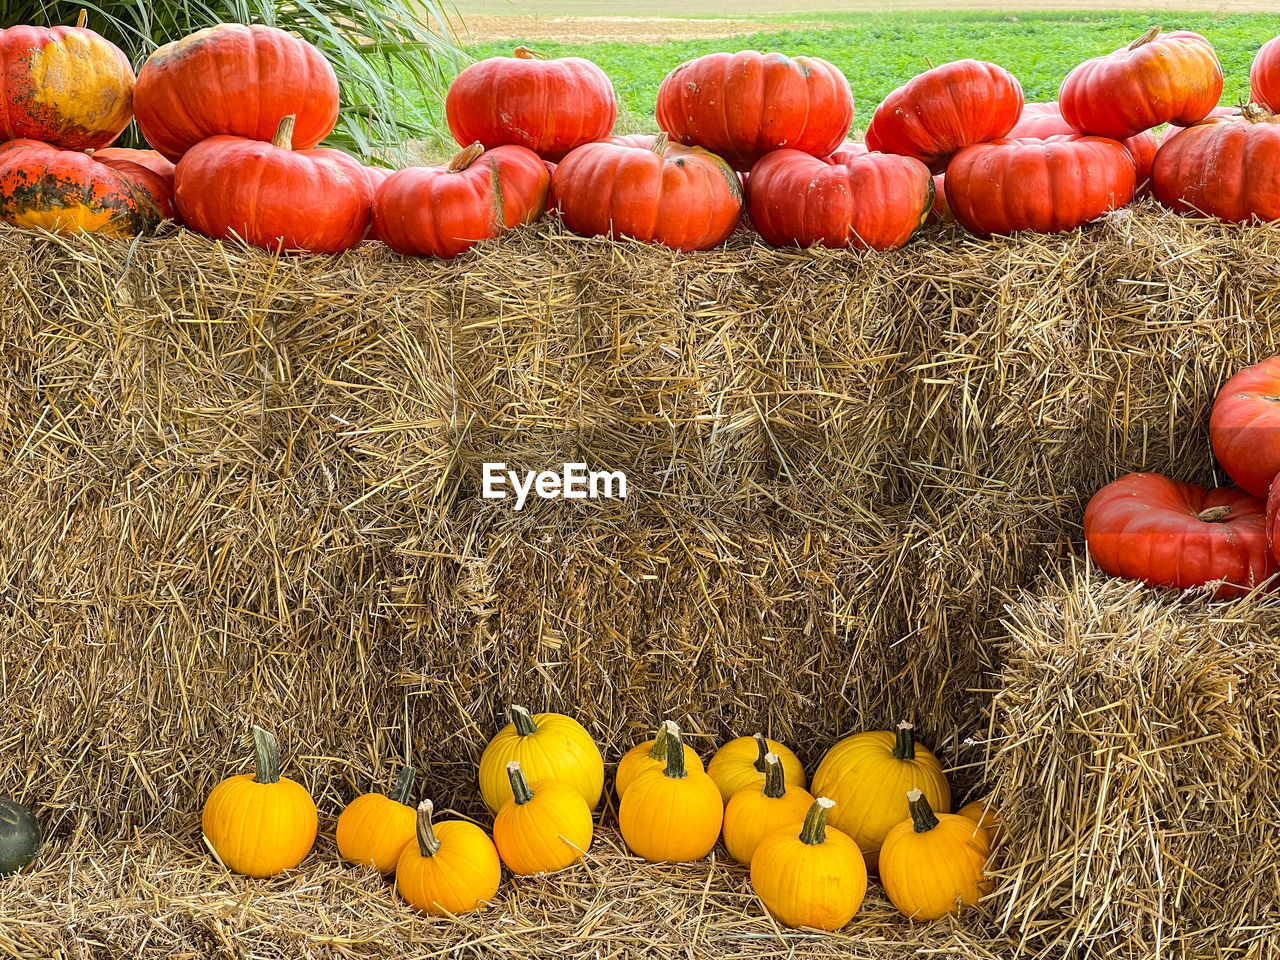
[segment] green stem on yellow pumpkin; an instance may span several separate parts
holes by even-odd
[[[665,725],[660,725],[656,730],[653,744],[649,752],[648,756],[655,761],[664,764],[668,754],[670,745],[665,727]]]
[[[804,843],[808,845],[822,845],[826,839],[826,826],[830,810],[835,806],[835,802],[825,797],[819,797],[814,801],[806,815],[799,838]]]
[[[447,172],[458,173],[466,170],[486,151],[482,142],[476,141],[455,154],[446,167]]]
[[[534,795],[528,782],[522,770],[520,762],[514,760],[507,763],[507,770],[515,802],[519,805],[525,804],[533,799]]]
[[[915,759],[914,727],[910,722],[904,720],[898,725],[896,733],[896,741],[892,756],[901,761],[910,761]]]
[[[779,799],[785,796],[786,791],[785,774],[783,766],[777,754],[770,752],[765,756],[765,779],[762,794],[770,799]]]
[[[254,724],[252,728],[256,754],[256,761],[254,781],[263,784],[274,784],[280,782],[278,743],[276,737],[271,733]]]
[[[1132,50],[1151,42],[1157,38],[1161,32],[1162,28],[1158,25],[1152,27],[1141,36],[1127,45],[1126,49]]]
[[[683,779],[687,777],[687,773],[683,740],[678,725],[674,722],[669,720],[664,722],[663,728],[667,738],[667,753],[664,774],[667,778],[678,779]]]
[[[523,737],[534,735],[538,728],[530,711],[525,707],[513,704],[510,708],[510,718],[518,735]]]
[[[413,766],[407,764],[401,768],[394,785],[387,795],[390,800],[408,806],[417,773]]]
[[[440,842],[434,833],[432,821],[433,809],[432,800],[425,799],[418,805],[416,821],[416,834],[420,855],[425,858],[433,857],[440,848]]]
[[[282,118],[271,141],[274,146],[287,150],[292,150],[292,142],[297,115],[291,114]]]
[[[913,823],[914,833],[927,833],[939,825],[939,821],[926,798],[918,788],[914,788],[907,793],[909,809]]]
[[[760,773],[767,773],[766,760],[770,750],[768,742],[764,735],[758,732],[753,734],[753,738],[756,742],[758,750],[757,758],[754,762],[754,768]]]

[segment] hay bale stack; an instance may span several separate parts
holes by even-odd
[[[1270,597],[1220,603],[1170,597],[1117,581],[1093,579],[1083,567],[1019,598],[1007,611],[1004,666],[993,707],[995,800],[1011,827],[995,906],[1009,931],[1037,955],[1064,955],[1076,950],[1123,958],[1264,957],[1280,953],[1280,600]]]

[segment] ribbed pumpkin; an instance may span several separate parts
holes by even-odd
[[[620,798],[636,777],[647,770],[665,768],[669,742],[665,727],[660,724],[653,739],[641,743],[630,749],[622,758],[618,764],[615,773],[615,793]],[[686,768],[704,772],[703,763],[695,750],[684,743]]]
[[[496,238],[512,228],[538,219],[545,211],[550,177],[543,161],[525,147],[510,145],[487,150],[477,143],[461,151],[445,166],[406,168],[391,174],[377,189],[373,202],[373,234],[399,253],[410,256],[455,257],[485,239]]]
[[[927,166],[914,158],[878,153],[838,153],[823,160],[790,148],[771,152],[752,167],[747,194],[752,224],[768,244],[807,247],[817,244],[827,247],[885,250],[903,246],[924,222],[933,206],[933,182]]]
[[[896,732],[876,731],[858,733],[844,739],[831,748],[821,762],[814,776],[811,791],[814,795],[830,797],[836,804],[832,824],[849,835],[863,852],[869,869],[875,870],[880,847],[889,831],[908,815],[906,790],[920,788],[938,809],[950,810],[950,788],[937,758],[925,747],[915,742],[913,725],[905,721],[898,725]]]
[[[92,155],[100,162],[109,163],[126,162],[135,163],[148,169],[160,176],[169,185],[171,193],[176,168],[174,164],[157,151],[148,149],[140,149],[109,147],[96,150]]]
[[[1223,75],[1212,46],[1202,35],[1186,32],[1162,33],[1159,27],[1154,27],[1122,49],[1081,63],[1067,74],[1059,90],[1060,113],[1075,130],[1082,133],[1121,140],[1168,122],[1185,125],[1201,120],[1217,105],[1223,91]]]
[[[401,770],[394,785],[386,794],[372,793],[362,795],[353,800],[338,818],[336,829],[336,840],[339,854],[350,863],[375,867],[383,875],[393,872],[402,852],[415,836],[417,817],[414,807],[410,805],[416,772],[412,766],[405,765]]]
[[[1264,503],[1246,492],[1226,487],[1211,489],[1151,474],[1128,474],[1102,488],[1091,498],[1084,515],[1084,533],[1090,556],[1105,573],[1155,586],[1184,589],[1221,581],[1215,596],[1226,598],[1240,595],[1277,573],[1275,557],[1267,547]]]
[[[395,171],[385,167],[365,165],[364,170],[369,180],[375,203],[378,190],[381,186]],[[376,216],[371,216],[370,227],[365,239],[379,241],[383,239],[377,227]]]
[[[621,833],[626,846],[635,854],[650,862],[690,862],[707,856],[715,846],[723,821],[724,805],[715,782],[705,773],[687,769],[684,760],[683,740],[675,722],[667,721],[664,725],[670,740],[666,764],[662,770],[652,769],[641,774],[631,783],[619,804],[618,817]]]
[[[946,199],[945,190],[945,174],[935,174],[933,177],[934,199],[926,220],[926,224],[938,224],[954,222],[955,218]]]
[[[296,117],[291,137],[296,150],[309,150],[332,132],[338,117],[339,89],[335,72],[318,48],[282,30],[270,26],[226,23],[206,28],[154,50],[139,72],[133,100],[138,126],[149,144],[175,163],[193,146],[206,138],[223,135],[271,142],[286,115]]]
[[[81,10],[76,26],[49,28],[21,25],[0,30],[0,78],[5,109],[0,110],[0,140],[31,139],[74,150],[101,148],[115,140],[133,117],[132,104],[135,76],[124,52],[85,26],[86,14]]]
[[[582,795],[572,784],[552,779],[539,780],[531,785],[526,779],[519,761],[512,760],[506,765],[512,796],[497,813],[494,824],[494,841],[501,859],[514,874],[525,876],[559,871],[580,860],[590,848],[593,836],[592,813]]]
[[[1006,137],[1010,139],[1037,139],[1042,140],[1055,136],[1072,135],[1078,132],[1062,116],[1056,102],[1024,104],[1023,113],[1019,121]],[[1147,130],[1121,141],[1135,163],[1136,173],[1137,194],[1141,195],[1148,189],[1152,167],[1161,141],[1154,131]]]
[[[997,810],[990,806],[989,801],[980,799],[972,801],[964,805],[958,810],[957,814],[970,820],[981,829],[985,830],[989,839],[989,846],[993,848],[1003,833],[1003,819]]]
[[[935,814],[929,801],[918,788],[907,793],[910,817],[894,827],[886,837],[880,855],[880,880],[890,900],[904,916],[919,920],[934,920],[950,913],[958,913],[961,905],[974,905],[993,887],[983,870],[990,853],[989,836],[968,818],[947,813]]]
[[[942,172],[949,158],[965,146],[1004,137],[1019,119],[1023,104],[1022,88],[1010,72],[996,64],[966,59],[931,68],[895,90],[878,106],[866,131],[866,143],[870,150],[913,157],[927,164],[934,173]]]
[[[1019,140],[1003,139],[964,148],[951,160],[946,173],[947,202],[957,221],[977,235],[1009,234],[1021,231],[1056,232],[1074,229],[1132,201],[1136,189],[1136,168],[1132,156],[1120,142],[1101,137],[1053,136],[1043,140]]]
[[[787,927],[804,927],[832,931],[841,929],[851,920],[861,906],[867,887],[867,871],[861,851],[847,835],[827,824],[828,815],[834,804],[829,798],[819,797],[811,805],[798,832],[795,823],[771,832],[760,842],[751,861],[751,884],[771,914]]]
[[[496,847],[482,829],[466,821],[452,820],[432,824],[433,804],[425,799],[418,807],[416,817],[415,841],[406,845],[396,864],[396,887],[401,896],[418,910],[433,915],[454,915],[475,910],[493,898],[501,882],[501,865]]]
[[[1257,52],[1250,68],[1250,100],[1265,107],[1274,113],[1280,112],[1280,37],[1275,37],[1264,44]]]
[[[1280,356],[1274,356],[1238,371],[1227,380],[1219,391],[1212,409],[1209,425],[1210,442],[1216,457],[1232,480],[1245,491],[1259,498],[1267,497],[1274,477],[1280,470]]]
[[[685,251],[707,249],[723,243],[738,225],[743,201],[740,177],[719,157],[704,150],[670,143],[664,132],[645,145],[649,138],[616,138],[579,147],[558,164],[551,181],[561,219],[572,232],[585,236],[626,237]]]
[[[20,227],[37,227],[63,233],[86,232],[117,236],[135,235],[151,231],[173,212],[170,187],[159,175],[142,166],[128,161],[102,161],[90,151],[66,150],[33,140],[13,140],[0,146],[0,219]]]
[[[30,809],[4,796],[0,796],[0,877],[11,874],[32,863],[40,851],[43,835],[38,821]]]
[[[763,838],[771,832],[803,821],[815,798],[801,787],[787,784],[783,766],[777,754],[771,752],[766,755],[766,771],[763,785],[744,787],[733,795],[724,811],[723,836],[725,846],[731,856],[743,865],[749,865],[756,849]]]
[[[757,733],[749,737],[738,737],[720,746],[705,770],[716,784],[726,805],[737,792],[746,787],[759,787],[763,785],[767,770],[766,757],[771,752],[777,755],[783,767],[787,783],[803,788],[807,787],[808,780],[800,760],[790,749],[778,741],[765,738],[763,734]]]
[[[203,834],[221,862],[232,871],[252,878],[265,878],[297,866],[311,850],[316,837],[318,821],[315,803],[305,787],[279,773],[278,745],[275,736],[255,725],[253,733],[257,759],[256,773],[231,777],[219,783],[210,794],[204,806],[202,817]]]
[[[576,57],[548,59],[524,46],[515,48],[513,57],[492,57],[466,67],[450,85],[445,102],[447,124],[458,143],[464,146],[477,142],[490,149],[504,145],[519,145],[555,163],[577,146],[608,137],[616,120],[618,101],[610,79],[595,63]]]
[[[823,59],[750,51],[711,53],[680,64],[663,79],[657,95],[655,114],[659,127],[681,144],[701,147],[725,159],[736,170],[745,171],[771,151],[787,147],[814,156],[828,156],[846,137],[853,119],[854,101],[847,79],[837,67]]]
[[[1266,530],[1267,542],[1278,562],[1280,562],[1280,474],[1273,481],[1266,505]]]
[[[293,116],[284,117],[271,143],[234,136],[215,136],[203,141],[188,151],[176,165],[175,198],[180,215],[190,228],[215,239],[239,239],[270,250],[334,253],[350,249],[364,238],[370,223],[372,186],[360,163],[340,151],[329,149],[293,149]]]
[[[1152,192],[1161,203],[1178,212],[1206,215],[1230,222],[1267,221],[1280,220],[1280,143],[1280,120],[1257,104],[1248,104],[1241,118],[1211,119],[1191,127],[1166,140],[1156,157],[1152,175]]]
[[[511,722],[495,735],[482,754],[479,765],[479,784],[484,801],[495,813],[513,797],[508,764],[513,760],[519,760],[524,776],[531,781],[559,780],[577,790],[592,811],[598,806],[603,791],[604,767],[600,752],[585,729],[576,720],[560,714],[544,713],[533,715],[525,707],[514,705],[510,709]]]

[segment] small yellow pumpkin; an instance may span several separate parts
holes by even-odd
[[[787,783],[803,788],[807,787],[807,777],[799,759],[788,747],[757,732],[754,736],[735,738],[722,746],[715,754],[705,769],[715,782],[726,806],[735,793],[748,786],[760,787],[765,777],[765,757],[770,752],[777,754],[782,763]]]
[[[401,769],[395,784],[387,794],[371,793],[359,796],[346,807],[337,820],[336,839],[339,853],[346,860],[357,865],[374,866],[383,876],[392,873],[405,846],[414,839],[416,828],[416,812],[410,804],[416,772],[412,766],[406,765]]]
[[[864,858],[855,843],[841,831],[827,826],[828,815],[834,804],[829,798],[819,797],[810,807],[798,832],[794,824],[771,832],[761,841],[751,860],[752,887],[773,916],[788,927],[806,927],[834,932],[848,924],[862,904],[867,886],[867,875]]]
[[[672,720],[663,724],[669,741],[665,768],[644,771],[631,783],[619,803],[618,819],[623,840],[632,852],[650,862],[688,862],[706,857],[716,845],[723,820],[723,805],[718,787],[706,772],[687,769],[683,741],[678,727]]]
[[[906,793],[911,817],[892,829],[885,839],[880,856],[880,879],[888,897],[905,917],[922,920],[935,920],[949,913],[958,913],[961,905],[975,905],[993,884],[985,877],[984,866],[990,855],[989,838],[985,830],[976,828],[974,822],[957,814],[935,814],[926,796],[917,788]]]
[[[990,846],[994,848],[1003,834],[1003,821],[999,812],[994,808],[990,806],[988,800],[976,800],[962,806],[956,813],[971,820],[987,832],[990,842]]]
[[[255,773],[230,777],[219,783],[211,792],[203,808],[202,827],[205,838],[223,864],[232,871],[252,878],[265,878],[297,866],[312,849],[317,834],[318,820],[315,803],[305,787],[279,773],[278,745],[274,735],[254,725],[253,734],[257,759]]]
[[[897,732],[873,731],[855,734],[834,745],[820,763],[813,780],[812,793],[831,798],[836,804],[830,823],[853,838],[866,858],[869,871],[877,869],[879,851],[889,831],[908,816],[906,791],[918,787],[936,808],[950,810],[950,788],[937,758],[926,748],[915,743],[913,725],[905,721],[898,725]]]
[[[501,878],[501,865],[496,847],[481,828],[465,821],[449,820],[432,824],[433,804],[425,799],[418,807],[415,822],[416,841],[405,846],[396,865],[396,887],[401,896],[417,910],[433,915],[454,915],[475,910],[492,899],[498,890]]]
[[[778,755],[771,752],[766,755],[766,773],[762,787],[748,786],[735,793],[724,811],[723,838],[728,853],[742,864],[749,865],[755,850],[765,835],[780,828],[797,826],[803,822],[814,801],[812,795],[803,788],[786,784],[784,769]]]
[[[512,706],[510,710],[511,722],[492,739],[482,754],[479,766],[479,783],[483,799],[495,814],[512,796],[506,765],[513,760],[520,762],[527,778],[533,782],[558,780],[575,788],[593,811],[598,805],[603,791],[604,767],[600,752],[588,733],[576,720],[559,714],[547,713],[533,715],[524,707]]]
[[[625,791],[639,774],[650,769],[661,769],[665,767],[668,743],[664,728],[660,726],[652,740],[643,742],[630,749],[619,762],[615,774],[615,787],[617,795],[620,799]],[[686,744],[684,746],[686,768],[705,773],[701,759],[695,750]]]
[[[494,840],[502,860],[515,875],[531,875],[556,872],[580,860],[590,848],[593,836],[592,812],[581,795],[572,785],[555,780],[543,779],[530,786],[518,761],[510,761],[507,768],[512,795],[497,814],[494,825]]]

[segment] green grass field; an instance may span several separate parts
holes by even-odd
[[[967,57],[994,61],[1008,68],[1021,80],[1028,101],[1054,100],[1063,75],[1079,62],[1122,46],[1154,24],[1204,33],[1215,46],[1226,77],[1223,103],[1233,103],[1248,94],[1248,68],[1258,46],[1280,32],[1280,16],[1258,14],[1152,13],[1043,13],[955,12],[939,11],[896,14],[829,14],[788,16],[786,29],[764,22],[759,33],[730,38],[674,40],[658,45],[613,42],[567,45],[539,40],[535,47],[549,56],[579,55],[597,62],[612,79],[624,106],[623,130],[650,128],[657,88],[664,75],[684,60],[718,50],[758,49],[824,57],[839,66],[850,80],[857,106],[857,124],[862,126],[886,94],[929,66]],[[513,41],[475,45],[466,51],[476,59],[510,52]],[[804,27],[806,19],[840,24],[835,27]]]

